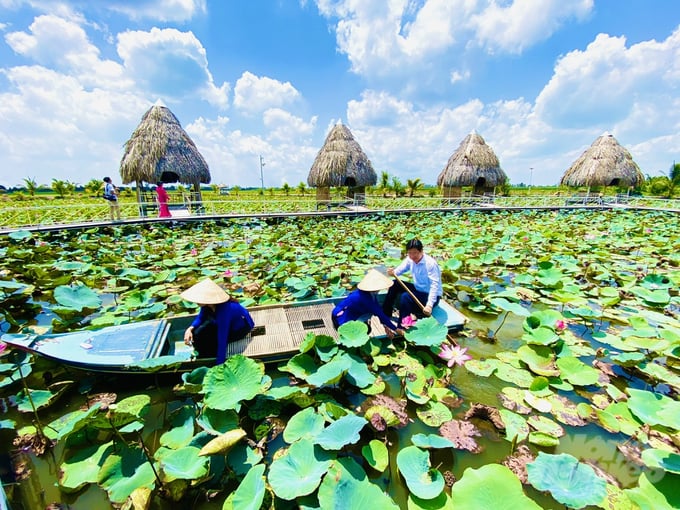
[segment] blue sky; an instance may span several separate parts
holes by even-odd
[[[148,108],[158,101],[170,108],[208,162],[214,184],[260,186],[259,156],[263,156],[265,187],[304,182],[330,128],[339,121],[346,123],[377,171],[432,184],[464,137],[475,129],[493,148],[512,183],[556,184],[569,166],[600,135],[609,131],[629,150],[645,175],[667,174],[672,162],[680,159],[680,1],[674,0],[365,0],[0,0],[0,185],[21,185],[26,177],[47,185],[55,178],[82,184],[108,174],[119,184],[119,165],[124,145]]]

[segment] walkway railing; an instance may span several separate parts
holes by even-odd
[[[680,200],[672,200],[638,197],[602,197],[602,203],[591,198],[582,201],[576,197],[552,195],[515,196],[419,197],[387,197],[367,195],[361,197],[361,210],[385,211],[429,209],[445,210],[450,209],[533,208],[562,208],[566,207],[593,208],[645,208],[680,212]],[[344,201],[331,208],[319,209],[314,196],[295,196],[291,197],[271,197],[250,199],[230,198],[203,201],[186,207],[179,204],[170,210],[175,218],[214,216],[311,213],[344,211],[349,214],[358,212],[357,208],[346,207],[348,202]],[[109,208],[107,202],[95,203],[25,206],[21,204],[3,203],[0,207],[0,229],[5,230],[26,227],[109,222]],[[158,221],[155,214],[142,217],[140,204],[122,199],[120,203],[123,221]]]

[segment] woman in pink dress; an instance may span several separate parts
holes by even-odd
[[[169,196],[167,192],[164,187],[162,182],[158,182],[156,189],[157,199],[159,207],[159,218],[167,218],[172,217],[168,206]]]

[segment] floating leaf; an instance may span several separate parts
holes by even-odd
[[[405,339],[416,345],[433,347],[441,345],[446,338],[448,332],[447,328],[444,324],[440,324],[434,317],[428,317],[417,321],[414,327],[408,329],[405,334]]]
[[[596,475],[595,471],[589,466],[580,462],[572,456],[567,454],[552,455],[540,451],[535,461],[527,465],[528,482],[540,491],[549,491],[555,500],[572,508],[581,508],[588,505],[598,505],[606,496],[606,482]]]
[[[368,328],[364,322],[358,321],[350,321],[338,327],[338,335],[339,333],[338,343],[347,347],[360,347],[366,344],[369,339]]]
[[[572,384],[579,386],[586,386],[598,383],[600,372],[597,370],[589,366],[588,366],[577,358],[573,357],[559,357],[556,363],[560,370],[562,379],[565,379]]]
[[[283,438],[287,443],[291,444],[300,439],[308,439],[313,440],[324,428],[324,418],[315,411],[313,407],[309,407],[297,413],[290,418],[283,433]]]
[[[429,453],[415,446],[409,446],[400,450],[397,455],[397,465],[401,474],[404,478],[409,489],[413,494],[422,499],[432,499],[438,496],[444,490],[444,479],[442,474],[438,470],[431,467]]]
[[[359,433],[363,427],[368,423],[365,418],[350,414],[342,417],[328,426],[319,433],[315,440],[315,444],[317,444],[326,450],[338,450],[349,444],[353,444],[359,441],[360,438]]]
[[[96,292],[84,285],[76,285],[72,286],[66,285],[62,285],[54,289],[54,299],[65,308],[81,312],[84,309],[96,309],[101,307],[102,302]]]
[[[251,468],[240,483],[236,490],[229,495],[221,510],[259,510],[263,502],[266,490],[265,482],[263,477],[266,466],[259,464]]]
[[[642,460],[648,467],[655,468],[659,468],[671,473],[680,474],[680,456],[676,453],[664,450],[653,449],[647,449],[643,451],[641,456]]]
[[[319,485],[321,478],[328,470],[332,463],[331,456],[308,440],[302,439],[291,446],[284,455],[274,460],[269,468],[268,480],[275,494],[282,499],[291,500],[314,492]]]
[[[236,355],[231,357],[222,365],[211,367],[204,378],[203,389],[205,396],[205,405],[218,410],[233,409],[239,411],[242,402],[251,399],[267,390],[272,381],[264,375],[264,365],[242,355]]]
[[[384,472],[389,463],[389,453],[384,443],[373,438],[368,444],[362,447],[362,454],[368,465],[378,472]]]
[[[192,446],[186,446],[176,450],[172,450],[162,457],[159,462],[162,473],[162,478],[164,482],[171,482],[178,479],[185,480],[191,480],[200,479],[207,475],[208,471],[209,459],[202,457],[199,448]]]
[[[520,481],[511,470],[504,466],[497,464],[487,464],[478,469],[466,468],[461,479],[456,482],[451,489],[451,498],[455,503],[455,510],[477,510],[482,509],[505,510],[541,510],[540,506],[524,494]]]
[[[97,477],[98,483],[107,491],[110,501],[117,503],[123,503],[132,492],[136,489],[145,487],[151,489],[155,486],[155,477],[153,468],[140,448],[123,447],[118,451],[110,454],[102,464]]]
[[[202,448],[198,454],[199,456],[203,456],[219,454],[225,454],[247,435],[243,429],[238,428],[238,429],[231,430],[220,435],[210,441]]]
[[[372,508],[388,510],[398,510],[398,506],[376,485],[370,482],[362,468],[352,458],[344,457],[334,461],[318,490],[319,508],[337,509],[342,508],[352,509],[367,508]]]

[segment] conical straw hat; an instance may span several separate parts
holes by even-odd
[[[393,281],[375,269],[370,269],[359,283],[357,286],[360,290],[369,291],[371,292],[386,289],[393,285]]]
[[[180,295],[184,300],[204,305],[211,304],[216,304],[223,303],[229,300],[229,295],[220,287],[210,279],[205,279],[200,282],[185,290]]]

